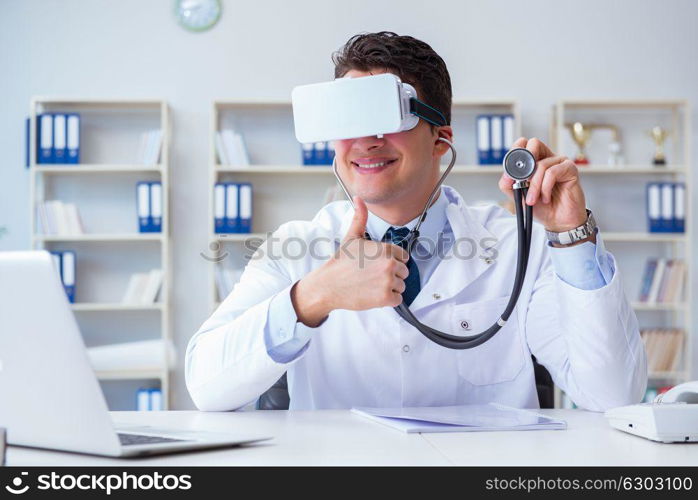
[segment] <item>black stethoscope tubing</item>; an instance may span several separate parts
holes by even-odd
[[[522,290],[526,272],[530,250],[532,231],[532,206],[525,205],[525,213],[523,207],[528,187],[527,181],[515,183],[513,192],[517,222],[518,244],[516,272],[513,288],[508,303],[500,317],[492,326],[480,333],[466,337],[458,336],[439,331],[421,323],[414,315],[404,302],[394,308],[398,315],[415,328],[427,338],[437,344],[450,349],[468,349],[476,347],[491,339],[507,322],[516,304]],[[432,192],[416,225],[406,237],[408,252],[419,236],[419,228],[426,217],[427,211],[444,180],[455,164],[456,152],[451,142],[443,138],[439,139],[451,147],[452,157],[449,165]],[[333,161],[333,170],[338,182],[352,205],[353,201],[351,196],[338,173],[336,161]],[[364,237],[371,239],[367,232]]]

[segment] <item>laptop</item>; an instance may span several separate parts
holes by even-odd
[[[117,428],[111,418],[100,385],[89,361],[86,349],[51,255],[47,251],[0,252],[0,428],[6,428],[7,444],[116,457],[128,457],[161,454],[191,450],[234,446],[269,439],[258,435],[201,432],[192,430],[162,429],[148,426]]]

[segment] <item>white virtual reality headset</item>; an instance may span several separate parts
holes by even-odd
[[[292,92],[292,102],[296,139],[302,143],[309,143],[390,134],[410,130],[416,126],[420,118],[435,126],[448,125],[445,117],[441,112],[419,100],[413,86],[403,82],[395,75],[387,73],[356,78],[340,78],[333,81],[299,86],[295,87]]]

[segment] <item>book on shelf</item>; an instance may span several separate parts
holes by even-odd
[[[136,411],[159,411],[163,410],[162,390],[158,388],[139,388],[136,392]]]
[[[654,233],[672,232],[679,233],[685,232],[685,183],[681,182],[651,182],[646,185],[646,213],[649,232]]]
[[[684,340],[684,330],[677,328],[654,328],[641,330],[640,334],[644,344],[647,356],[648,368],[649,372],[672,372],[676,371],[680,363]]]
[[[215,268],[215,277],[216,289],[219,301],[223,301],[232,291],[234,287],[239,281],[244,269],[238,269],[228,268],[219,263]]]
[[[307,166],[323,166],[332,165],[335,154],[334,142],[318,142],[314,143],[306,143],[301,145],[301,157],[302,165]]]
[[[80,115],[75,113],[52,112],[39,114],[36,118],[37,129],[36,154],[36,164],[78,164],[80,160]],[[29,125],[26,129],[26,141],[29,145]]]
[[[226,129],[216,132],[215,139],[215,146],[219,164],[224,165],[229,165],[238,167],[249,166],[250,162],[248,152],[243,138],[241,134],[229,129]]]
[[[136,157],[136,163],[144,165],[156,165],[159,163],[162,146],[163,133],[161,129],[154,129],[143,133],[141,135],[139,146]]]
[[[66,203],[59,200],[49,200],[37,203],[37,208],[40,232],[45,235],[62,236],[70,236],[85,234],[83,223],[76,205],[72,203]]]
[[[681,304],[684,299],[684,291],[686,276],[686,268],[684,259],[651,258],[647,260],[641,283],[641,287],[638,299],[640,303],[655,304]]]
[[[69,302],[71,303],[75,303],[76,279],[76,256],[74,251],[52,251],[51,253],[54,265],[65,291]]]
[[[500,165],[503,160],[508,148],[514,141],[514,117],[510,114],[484,114],[476,116],[476,148],[478,156],[478,164],[483,165]]]
[[[175,361],[175,348],[171,341],[159,338],[157,339],[118,343],[91,347],[87,349],[89,359],[94,371],[109,372],[150,371],[160,370],[165,366],[171,366]]]
[[[138,222],[138,229],[140,233],[162,233],[163,204],[163,198],[162,183],[159,181],[152,182],[142,181],[137,183],[136,188],[136,207]]]
[[[146,273],[135,273],[131,275],[125,292],[122,299],[122,304],[133,304],[146,305],[155,304],[162,286],[163,278],[163,274],[161,269],[154,269]]]

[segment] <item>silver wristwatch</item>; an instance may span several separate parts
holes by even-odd
[[[589,209],[586,209],[587,215],[587,219],[585,223],[580,226],[570,230],[558,233],[546,230],[546,236],[550,242],[559,244],[568,245],[585,239],[594,234],[597,228],[596,222],[592,213]]]

